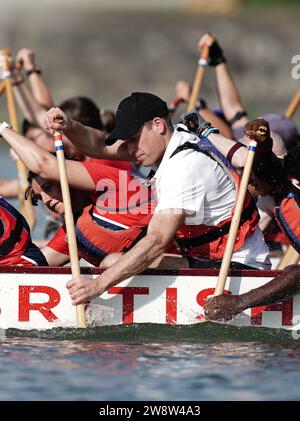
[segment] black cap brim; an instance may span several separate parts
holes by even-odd
[[[144,124],[139,122],[134,124],[126,125],[120,127],[116,127],[109,135],[105,140],[105,144],[109,146],[114,144],[117,140],[125,140],[133,137],[138,131],[142,125],[142,124]]]

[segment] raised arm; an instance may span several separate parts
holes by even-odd
[[[216,134],[212,133],[208,137],[212,143],[224,156],[228,158],[233,166],[238,169],[242,169],[245,164],[247,156],[247,148],[243,145],[220,134]]]
[[[29,81],[31,89],[32,95],[39,105],[47,109],[51,108],[54,104],[51,94],[43,79],[42,75],[42,71],[39,65],[37,65],[35,59],[35,55],[32,49],[24,48],[17,53],[16,59],[16,63],[18,67],[22,67],[25,71]]]
[[[13,72],[13,79],[14,77],[13,87],[14,95],[19,106],[26,120],[33,124],[37,126],[44,127],[44,121],[46,112],[46,108],[39,103],[34,97],[24,82],[24,79],[20,71],[16,67]]]
[[[233,138],[232,132],[228,124],[215,114],[211,109],[207,107],[206,103],[203,100],[201,104],[199,100],[199,105],[197,108],[197,110],[204,120],[211,122],[213,126],[217,127],[222,135],[228,138]],[[190,85],[186,80],[181,80],[176,83],[176,99],[180,99],[182,103],[183,102],[188,103],[191,91]]]
[[[216,70],[217,86],[220,104],[226,118],[229,122],[235,119],[236,121],[232,122],[232,127],[236,127],[244,125],[250,120],[245,116],[239,117],[238,113],[245,112],[244,106],[242,104],[238,90],[228,66],[222,50],[215,37],[208,33],[201,37],[198,43],[199,49],[203,48],[203,45],[209,45],[209,65],[213,66]]]
[[[223,155],[229,159],[233,166],[239,169],[243,168],[245,164],[247,156],[247,149],[243,144],[234,141],[223,136],[218,133],[211,132],[213,128],[210,123],[204,120],[196,111],[192,111],[183,114],[181,118],[182,123],[192,132],[194,132],[198,135],[207,137],[212,143]],[[245,125],[244,131],[247,138],[256,140],[258,143],[254,160],[254,169],[265,168],[269,168],[268,163],[273,159],[272,146],[273,142],[270,133],[269,123],[263,119],[256,119],[249,122]]]
[[[79,150],[84,154],[92,157],[119,160],[132,160],[132,156],[129,155],[125,147],[124,142],[120,141],[111,146],[105,145],[106,134],[102,131],[85,126],[78,122],[71,119],[59,108],[52,108],[46,113],[45,124],[49,131],[61,130],[70,140],[76,147]]]
[[[55,156],[20,134],[9,128],[5,128],[0,132],[3,138],[13,149],[18,156],[31,171],[44,178],[51,181],[58,181],[60,180],[57,160]],[[71,187],[83,190],[91,191],[95,191],[95,184],[85,167],[79,161],[66,160],[66,166],[69,183]]]
[[[209,123],[202,118],[199,114],[194,111],[183,114],[181,118],[182,123],[192,132],[194,132],[199,135],[206,136],[212,143],[223,155],[229,159],[232,165],[238,169],[242,169],[245,164],[247,156],[247,149],[245,146],[218,133],[214,133],[206,134],[209,126]]]

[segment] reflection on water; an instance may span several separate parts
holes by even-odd
[[[139,340],[124,340],[126,335],[121,336],[119,342],[113,337],[113,342],[99,337],[94,333],[94,337],[69,340],[62,339],[58,340],[24,337],[7,337],[0,340],[0,369],[5,382],[0,389],[0,399],[21,400],[202,400],[296,400],[300,398],[300,383],[299,368],[300,348],[297,342],[288,344],[230,341],[195,341],[175,341],[166,336],[144,341],[141,335]]]

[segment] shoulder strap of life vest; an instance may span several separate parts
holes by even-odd
[[[234,186],[236,189],[236,182],[239,177],[237,171],[231,164],[225,156],[212,144],[208,138],[204,137],[199,137],[199,141],[197,143],[187,142],[177,147],[173,152],[170,157],[171,158],[182,151],[190,149],[203,153],[210,157],[218,163],[224,171],[227,176],[229,180]],[[187,131],[185,130],[181,130],[177,129],[180,131]],[[236,177],[233,176],[234,173]]]
[[[195,143],[187,142],[177,147],[170,157],[171,158],[183,150],[191,149],[205,154],[217,162],[221,167],[236,190],[240,178],[238,173],[225,156],[212,144],[208,138],[204,137],[199,137],[199,142]],[[183,238],[175,237],[175,241],[180,249],[199,247],[212,242],[223,236],[228,234],[230,228],[231,220],[208,232],[199,236],[192,238]],[[256,206],[253,201],[249,196],[248,204],[245,200],[246,205],[243,209],[239,226],[242,226],[247,221],[252,219],[254,214],[257,212]]]
[[[213,229],[210,231],[199,236],[192,238],[180,238],[175,235],[175,241],[177,246],[181,249],[190,249],[194,248],[199,247],[212,242],[228,234],[230,229],[231,220],[226,222],[222,225]],[[253,215],[256,211],[256,207],[253,201],[251,200],[246,208],[243,210],[239,226],[241,226],[247,221],[251,220],[253,217]]]

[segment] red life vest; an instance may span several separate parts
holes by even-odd
[[[275,206],[274,211],[275,217],[278,224],[280,228],[288,238],[292,246],[300,253],[300,206],[296,199],[295,194],[291,193],[279,203],[279,204]]]
[[[139,239],[146,235],[148,225],[156,205],[156,199],[146,180],[128,171],[112,171],[108,166],[106,179],[101,180],[100,187],[101,192],[94,205],[86,207],[76,223],[76,235],[81,252],[85,253],[87,261],[96,261],[100,262],[106,255],[115,252],[119,252],[126,251],[133,247]]]
[[[175,246],[180,253],[186,256],[192,256],[204,259],[222,259],[224,253],[231,221],[231,217],[214,226],[200,225],[184,225],[178,230],[174,239]],[[229,162],[212,144],[207,138],[201,137],[197,144],[190,143],[188,142],[178,147],[173,153],[171,157],[182,150],[189,149],[193,149],[199,152],[204,153],[216,161],[221,167],[237,191],[240,184],[240,177],[236,170]],[[256,207],[251,198],[249,192],[245,199],[241,220],[234,248],[234,251],[238,251],[244,244],[246,240],[256,229],[258,225],[259,217]],[[167,251],[171,252],[175,252],[174,247],[170,247]],[[235,211],[233,207],[232,214]]]
[[[94,265],[98,266],[103,258],[108,254],[116,252],[123,252],[128,250],[136,244],[140,239],[146,235],[148,225],[152,215],[151,214],[138,218],[135,224],[125,227],[106,216],[105,218],[94,214],[93,215],[94,205],[90,206],[87,206],[77,220],[75,230],[81,256]]]
[[[12,206],[7,202],[4,198],[0,197],[0,265],[23,265],[30,266],[38,264],[39,265],[48,265],[41,251],[31,242],[30,233],[30,229],[24,217]]]
[[[148,185],[146,180],[131,172],[119,170],[115,168],[107,167],[107,172],[106,177],[101,178],[97,184],[98,197],[93,200],[95,204],[93,211],[93,216],[99,219],[108,220],[117,225],[120,224],[121,227],[126,228],[137,223],[142,218],[147,215],[151,215],[155,209],[156,203],[156,199],[153,195],[151,190]]]

